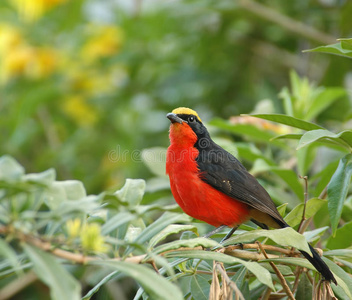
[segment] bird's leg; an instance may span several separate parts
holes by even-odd
[[[216,228],[202,237],[207,238],[208,238],[217,233],[226,227],[227,227],[226,225],[222,225]]]
[[[232,236],[233,233],[238,229],[239,225],[238,225],[234,227],[227,233],[227,235],[220,241],[220,245],[221,244]]]

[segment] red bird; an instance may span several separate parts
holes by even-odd
[[[228,238],[239,225],[249,220],[266,229],[269,227],[282,228],[289,226],[280,215],[268,193],[237,159],[214,142],[206,129],[197,113],[192,109],[180,107],[167,114],[167,118],[171,121],[169,137],[171,143],[167,151],[166,171],[169,176],[172,193],[176,201],[185,213],[196,219],[200,220],[217,227],[229,226],[234,228],[224,239]],[[333,281],[336,285],[336,281],[329,268],[313,248],[309,244],[313,257],[303,251],[302,253],[322,275],[328,281]]]

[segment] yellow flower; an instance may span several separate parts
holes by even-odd
[[[104,244],[104,239],[102,235],[101,237],[101,226],[96,223],[92,223],[85,226],[84,226],[81,232],[80,236],[83,249],[87,251],[98,252],[105,252],[109,249],[108,248],[106,244]]]
[[[95,124],[97,122],[98,118],[98,114],[93,106],[89,105],[83,97],[78,95],[74,95],[65,100],[63,104],[63,111],[77,123],[78,125],[83,126],[91,126]]]
[[[34,50],[35,56],[32,62],[31,63],[31,67],[29,71],[28,69],[28,73],[29,77],[34,78],[41,78],[46,77],[53,73],[53,72],[56,68],[58,59],[58,55],[57,54],[53,49],[47,48],[38,48]]]
[[[81,220],[77,218],[75,219],[66,221],[66,225],[69,237],[72,238],[78,237],[80,235],[81,231]]]
[[[23,38],[20,32],[16,27],[10,26],[6,24],[0,24],[0,54],[3,54],[17,47],[23,42]]]
[[[82,56],[88,61],[93,61],[102,58],[112,56],[117,53],[118,53],[122,45],[123,41],[123,32],[120,27],[110,26],[99,26],[97,25],[93,27],[92,36],[86,43],[83,47],[82,52]]]
[[[21,48],[16,48],[9,52],[3,57],[2,62],[2,69],[1,71],[3,80],[7,80],[15,76],[21,75],[25,74],[28,69],[31,62],[34,58],[33,50],[29,47],[19,47]]]
[[[18,11],[25,21],[34,21],[38,19],[45,13],[49,10],[58,5],[62,3],[68,1],[66,0],[12,0],[12,2]]]
[[[7,25],[0,25],[0,66],[1,64],[0,73],[1,81],[5,82],[17,76],[25,76],[34,79],[42,78],[50,75],[57,67],[58,55],[53,49],[45,47],[35,47],[30,45],[26,42],[18,29]]]

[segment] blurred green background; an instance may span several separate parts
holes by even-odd
[[[98,193],[104,189],[121,187],[126,177],[147,178],[153,176],[141,161],[141,152],[144,148],[168,145],[168,121],[164,115],[175,107],[186,106],[196,109],[205,121],[218,117],[226,118],[255,110],[260,113],[284,110],[280,93],[284,86],[289,86],[289,73],[291,69],[318,85],[351,88],[351,62],[342,57],[303,53],[302,50],[333,43],[340,37],[350,37],[352,32],[352,1],[331,0],[263,1],[205,0],[182,0],[178,1],[134,0],[2,0],[0,6],[0,154],[11,154],[30,172],[39,172],[52,167],[56,168],[59,180],[73,178],[83,181],[89,193]],[[348,111],[339,111],[337,103],[334,110],[328,110],[329,120],[349,118]]]

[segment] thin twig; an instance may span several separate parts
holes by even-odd
[[[302,267],[298,266],[296,269],[295,274],[295,280],[293,286],[292,292],[294,295],[298,287],[300,277],[302,273]]]
[[[285,279],[282,274],[279,270],[274,263],[269,261],[270,264],[273,269],[278,277],[280,281],[282,286],[290,300],[295,300],[295,299]],[[257,242],[259,246],[261,251],[264,255],[267,259],[268,258],[266,253],[260,242]]]
[[[304,190],[304,205],[303,209],[302,218],[298,228],[298,232],[302,234],[303,234],[302,227],[303,223],[306,219],[306,209],[308,198],[308,177],[306,176],[298,176],[305,181]]]
[[[321,199],[325,199],[327,196],[327,186],[326,186],[321,193],[318,198]]]
[[[271,296],[272,290],[268,287],[267,287],[264,294],[263,293],[262,300],[269,300],[270,298],[270,294]]]
[[[250,243],[248,244],[234,245],[228,246],[225,248],[225,252],[229,252],[233,250],[240,249],[240,250],[251,249],[260,249],[260,248],[257,243]],[[276,246],[268,245],[264,245],[262,244],[263,249],[267,250],[272,251],[278,252],[287,255],[291,255],[292,253],[292,251],[288,249],[281,248]],[[293,253],[299,255],[299,252],[295,252]]]
[[[332,36],[326,34],[314,28],[280,13],[273,9],[267,6],[251,0],[242,0],[237,2],[238,5],[244,9],[268,21],[273,22],[277,24],[281,27],[298,35],[317,42],[324,44],[328,44],[335,43],[336,39]]]

